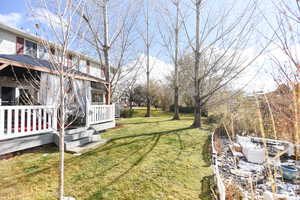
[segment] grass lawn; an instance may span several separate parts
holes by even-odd
[[[66,153],[65,170],[65,195],[74,197],[78,200],[84,199],[91,200],[108,199],[125,200],[190,199],[211,199],[207,182],[212,172],[209,166],[209,138],[210,126],[205,125],[203,130],[189,128],[193,118],[189,115],[182,115],[180,121],[171,121],[171,114],[160,111],[153,111],[153,118],[143,118],[145,111],[140,109],[135,112],[135,117],[130,119],[123,119],[118,121],[118,127],[105,132],[102,137],[113,139],[104,145],[78,156]],[[25,200],[45,199],[46,200],[55,199],[57,191],[58,171],[58,155],[56,147],[45,147],[22,154],[8,160],[0,160],[0,200],[7,200],[12,199]]]

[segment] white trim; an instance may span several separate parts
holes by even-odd
[[[53,106],[0,106],[0,140],[15,138],[27,136],[49,132],[55,132],[57,128],[57,109]]]

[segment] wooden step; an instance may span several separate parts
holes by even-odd
[[[84,137],[86,138],[82,138],[77,140],[66,142],[65,143],[65,147],[66,151],[67,151],[72,148],[82,146],[91,142],[92,142],[92,138],[90,137]]]
[[[95,131],[96,130],[90,129],[88,130],[84,130],[84,131],[71,134],[66,134],[65,137],[65,141],[67,142],[76,140],[87,137],[92,137]]]

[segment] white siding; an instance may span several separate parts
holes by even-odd
[[[16,35],[15,35],[4,30],[0,29],[0,54],[15,54],[16,52]]]
[[[95,76],[93,77],[101,78],[101,70],[98,68],[96,68],[92,66],[90,66],[90,75]]]
[[[88,72],[86,70],[86,60],[81,59],[80,62],[79,67],[79,71],[83,72],[84,73]]]

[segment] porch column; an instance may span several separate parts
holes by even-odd
[[[86,98],[86,126],[87,128],[90,127],[90,113],[91,97],[91,84],[92,83],[88,82],[87,82],[86,86],[87,84],[86,91],[87,89],[86,93],[87,91]]]
[[[86,127],[88,128],[90,125],[90,102],[88,98],[86,105]]]

